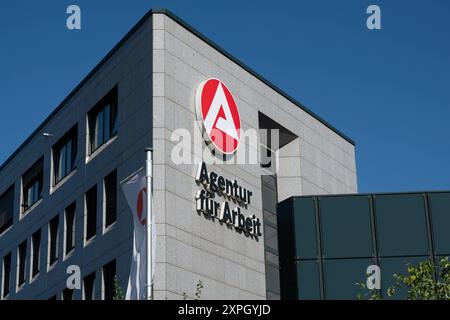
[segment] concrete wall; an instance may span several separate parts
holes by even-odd
[[[278,192],[285,198],[295,194],[340,192],[338,193],[356,192],[356,175],[353,145],[285,98],[168,16],[163,14],[155,14],[153,22],[153,84],[155,171],[155,208],[158,231],[158,247],[155,298],[163,299],[181,298],[184,291],[192,297],[198,280],[204,282],[203,299],[266,299],[264,252],[264,240],[252,241],[216,222],[212,223],[196,213],[194,197],[198,187],[194,180],[198,162],[210,156],[209,152],[192,151],[193,164],[178,165],[172,162],[171,153],[176,143],[170,140],[175,129],[184,128],[192,134],[200,131],[195,123],[194,97],[198,85],[207,78],[216,77],[225,82],[232,92],[239,107],[243,129],[258,128],[258,111],[262,112],[297,135],[297,155],[285,154],[285,159],[296,161],[284,163],[298,170],[286,169]],[[257,165],[220,164],[208,168],[228,177],[236,178],[255,193],[255,198],[248,212],[262,219],[261,168]],[[294,178],[295,188],[291,188],[291,174]],[[240,147],[259,148],[245,144]]]
[[[224,79],[225,75],[213,62],[201,57],[201,51],[210,50],[208,45],[198,40],[190,33],[165,15],[154,15],[154,48],[153,55],[154,67],[153,71],[154,91],[153,103],[154,109],[155,189],[154,193],[158,240],[157,267],[155,289],[155,297],[159,299],[180,299],[184,291],[191,298],[195,292],[196,285],[200,279],[205,286],[202,299],[265,299],[264,251],[262,238],[257,241],[248,238],[215,222],[206,219],[195,211],[195,193],[201,188],[194,182],[198,163],[211,155],[209,151],[204,153],[191,151],[192,164],[177,165],[172,161],[171,152],[176,142],[170,141],[173,130],[183,128],[192,133],[200,131],[195,123],[194,98],[198,84],[208,77],[216,76],[222,79],[234,89],[234,84]],[[224,165],[207,166],[211,170],[231,179],[237,178],[240,183],[254,193],[254,202],[249,206],[247,215],[254,214],[262,220],[261,199],[261,186],[259,165]],[[244,121],[245,128],[255,125]],[[256,110],[252,110],[252,117],[257,119]],[[198,70],[199,64],[203,64],[203,71]],[[200,46],[199,51],[193,48],[196,45]]]

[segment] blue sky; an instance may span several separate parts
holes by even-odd
[[[151,7],[168,8],[238,58],[356,141],[359,192],[384,192],[450,189],[450,0],[427,0],[366,1],[362,0],[258,1],[149,1],[137,0],[119,1],[87,0],[30,2],[21,0],[11,1],[0,0],[0,164],[9,156],[138,20]],[[82,13],[82,31],[70,31],[66,29],[66,7],[71,4],[80,5]],[[382,30],[369,31],[366,27],[366,8],[371,4],[380,5],[382,17]]]

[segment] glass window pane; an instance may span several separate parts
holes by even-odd
[[[97,187],[95,186],[89,190],[86,194],[86,211],[87,209],[86,216],[86,240],[88,240],[92,238],[92,237],[96,235],[96,230],[97,202]]]
[[[66,147],[65,166],[64,176],[71,172],[72,168],[72,155],[71,157],[72,151],[72,142],[71,140],[67,143]]]
[[[104,131],[103,118],[103,111],[100,111],[97,115],[96,120],[95,133],[95,137],[94,150],[96,149],[103,144],[104,138],[104,134],[103,129]]]
[[[108,105],[104,108],[103,115],[104,113],[104,118],[103,122],[104,126],[104,137],[103,142],[105,142],[109,140],[111,136],[110,126],[111,122],[110,113],[110,105]]]
[[[40,268],[39,264],[40,262],[40,255],[41,235],[41,231],[40,229],[32,235],[32,277],[36,276],[39,272]]]
[[[59,165],[58,180],[59,180],[65,176],[66,168],[66,147],[65,145],[61,148],[59,158]]]
[[[298,300],[298,293],[297,276],[296,263],[291,263],[286,265],[285,265],[280,268],[280,282],[281,300]]]
[[[449,234],[450,218],[450,193],[434,193],[429,195],[429,202],[431,211],[431,215],[433,234],[435,246],[435,250],[436,254],[450,255],[450,238]]]
[[[344,197],[323,197],[319,198],[320,216],[321,222],[323,254],[325,258],[364,257],[371,257],[373,253],[370,204],[370,198],[367,196],[346,196]]]
[[[278,206],[277,220],[278,230],[278,244],[280,259],[281,264],[289,263],[299,258],[304,259],[316,259],[318,255],[317,250],[317,246],[316,219],[314,198],[309,197],[301,198],[294,198],[281,202]]]
[[[283,266],[280,273],[281,293],[283,300],[317,300],[321,299],[320,292],[319,264],[317,260],[309,260],[307,261],[299,261]]]
[[[321,299],[320,294],[320,288],[319,265],[315,259],[311,261],[301,261],[297,263],[298,281],[298,300],[317,300]]]
[[[33,185],[33,199],[32,204],[36,203],[39,199],[39,184],[37,180]]]
[[[380,195],[374,196],[375,210],[377,225],[377,232],[380,255],[385,256],[424,255],[428,255],[428,244],[426,220],[424,194],[402,194],[400,195]]]
[[[111,109],[111,134],[114,135],[117,133],[117,122],[118,124],[117,117],[117,107],[112,106]]]
[[[84,290],[84,300],[94,300],[94,295],[95,275],[95,271],[84,278],[83,284]]]
[[[15,194],[14,193],[14,185],[2,194],[0,196],[0,234],[12,225],[13,221],[14,201]]]
[[[42,198],[43,186],[43,174],[42,171],[39,177],[37,182],[38,194],[38,200]]]
[[[115,170],[105,178],[105,193],[106,203],[105,210],[106,208],[105,217],[105,226],[107,227],[113,223],[117,220],[117,171]]]
[[[66,244],[65,253],[67,254],[74,248],[75,244],[75,203],[74,203],[67,208],[66,209],[65,215],[66,225]]]
[[[366,273],[367,267],[374,264],[373,259],[339,259],[335,260],[324,260],[324,275],[325,295],[326,299],[345,299],[352,300],[356,299],[358,293],[362,293],[361,289],[355,284],[361,282],[365,283],[366,279]]]
[[[28,187],[26,188],[24,188],[23,203],[23,210],[25,211],[29,207],[30,197],[30,188]]]
[[[313,259],[317,258],[317,242],[316,223],[315,206],[313,198],[296,198],[294,201],[294,224],[295,236],[296,256],[305,259]]]
[[[293,218],[293,199],[288,199],[278,204],[277,209],[277,215],[276,215],[278,231],[278,244],[280,265],[291,263],[295,258],[295,246]]]
[[[429,259],[426,255],[422,257],[408,257],[386,258],[382,258],[380,261],[381,274],[382,294],[383,299],[398,300],[402,300],[406,299],[407,295],[407,288],[403,286],[400,288],[396,288],[395,296],[389,297],[387,293],[388,288],[394,286],[395,282],[393,276],[395,273],[403,275],[407,275],[407,265],[410,264],[416,265],[421,262],[425,261]]]
[[[73,291],[74,290],[68,289],[67,288],[63,290],[63,300],[68,301],[74,300],[73,299]]]
[[[58,247],[59,243],[58,238],[59,220],[59,216],[56,216],[51,220],[49,224],[50,234],[50,257],[49,255],[50,260],[49,262],[51,266],[58,258]]]
[[[113,300],[115,293],[114,283],[114,279],[116,275],[116,261],[114,260],[109,263],[103,267],[104,295],[104,300]]]
[[[22,177],[22,187],[23,209],[26,210],[41,198],[42,189],[43,181],[43,158],[42,158],[34,164]]]
[[[3,273],[2,277],[3,279],[2,284],[3,282],[3,296],[4,298],[9,294],[10,290],[11,267],[11,253],[8,253],[7,255],[3,257]]]

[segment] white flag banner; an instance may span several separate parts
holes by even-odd
[[[143,169],[122,183],[122,188],[132,213],[134,225],[133,252],[129,280],[126,295],[126,300],[146,300],[146,275],[147,269],[146,230],[147,208],[147,195],[145,169]],[[153,213],[152,218],[152,280],[155,272],[156,250],[156,231]]]

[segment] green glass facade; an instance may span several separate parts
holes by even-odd
[[[357,294],[362,292],[354,283],[365,282],[367,266],[375,264],[381,267],[381,293],[384,299],[389,299],[385,290],[393,284],[393,273],[405,273],[407,263],[414,264],[429,259],[436,261],[441,257],[450,255],[450,192],[426,192],[422,193],[341,195],[337,196],[314,196],[292,197],[278,204],[277,210],[281,292],[282,299],[355,299]],[[394,298],[399,299],[404,298],[406,292],[399,290]]]

